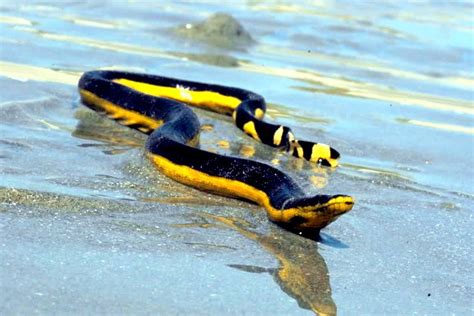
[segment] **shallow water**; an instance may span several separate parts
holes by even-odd
[[[17,1],[13,4],[1,3],[0,24],[0,228],[0,311],[5,314],[55,313],[166,314],[335,314],[469,314],[473,312],[472,228],[474,199],[473,86],[473,6],[470,2],[442,4],[438,2],[384,3],[329,1],[272,3],[257,1],[245,2],[154,3],[137,1],[81,2]],[[144,136],[101,117],[79,105],[75,84],[81,72],[97,68],[116,68],[241,87],[263,94],[269,104],[268,119],[291,126],[300,138],[329,143],[342,153],[341,166],[333,171],[298,161],[257,143],[241,133],[228,118],[202,111],[195,111],[210,130],[202,132],[201,147],[221,153],[244,156],[274,164],[298,180],[308,192],[343,193],[357,197],[355,209],[324,230],[320,243],[284,231],[268,222],[262,208],[240,201],[206,194],[175,183],[156,172],[143,155]],[[224,48],[173,35],[172,29],[180,25],[197,23],[217,11],[233,13],[257,42],[246,48]]]

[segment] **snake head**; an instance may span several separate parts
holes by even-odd
[[[299,198],[291,200],[284,204],[284,208],[281,213],[281,218],[277,222],[291,229],[304,230],[319,230],[325,227],[338,218],[352,209],[355,200],[351,197],[346,195],[317,195],[312,197]]]

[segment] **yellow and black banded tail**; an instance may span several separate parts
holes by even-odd
[[[246,99],[235,109],[233,116],[236,126],[255,139],[269,146],[282,148],[294,156],[300,158],[329,167],[336,167],[338,164],[338,159],[340,155],[335,149],[325,144],[305,141],[298,141],[295,137],[290,128],[282,125],[276,125],[262,121],[265,111],[265,105],[263,101],[259,99]]]

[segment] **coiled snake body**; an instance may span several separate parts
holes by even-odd
[[[321,229],[351,209],[354,203],[353,199],[346,195],[324,195],[306,196],[301,188],[286,174],[271,166],[251,160],[220,155],[196,148],[199,138],[200,126],[197,116],[185,103],[232,116],[236,125],[246,133],[255,139],[273,147],[283,147],[294,156],[332,167],[336,166],[339,153],[327,145],[297,140],[288,127],[266,123],[262,119],[266,110],[265,101],[260,95],[241,89],[150,75],[115,71],[91,71],[83,74],[79,82],[79,90],[82,102],[89,107],[110,117],[122,124],[138,130],[149,135],[145,145],[147,154],[156,167],[165,175],[179,182],[214,193],[246,199],[262,205],[266,209],[269,219],[293,230]]]

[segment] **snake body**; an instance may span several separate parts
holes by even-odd
[[[185,103],[232,116],[236,125],[246,133],[255,139],[273,147],[282,147],[294,156],[329,166],[336,166],[339,153],[327,145],[297,140],[288,127],[266,123],[262,120],[266,110],[265,102],[262,96],[246,90],[236,88],[151,75],[116,71],[91,71],[83,74],[79,82],[79,91],[83,104],[114,119],[119,123],[138,130],[149,135],[146,144],[146,153],[158,170],[170,178],[193,187],[218,194],[246,199],[261,205],[266,209],[269,219],[292,230],[321,229],[353,208],[354,200],[348,195],[324,195],[306,196],[303,191],[289,176],[277,169],[266,164],[246,159],[221,155],[202,150],[196,147],[199,139],[200,125],[196,115]]]

